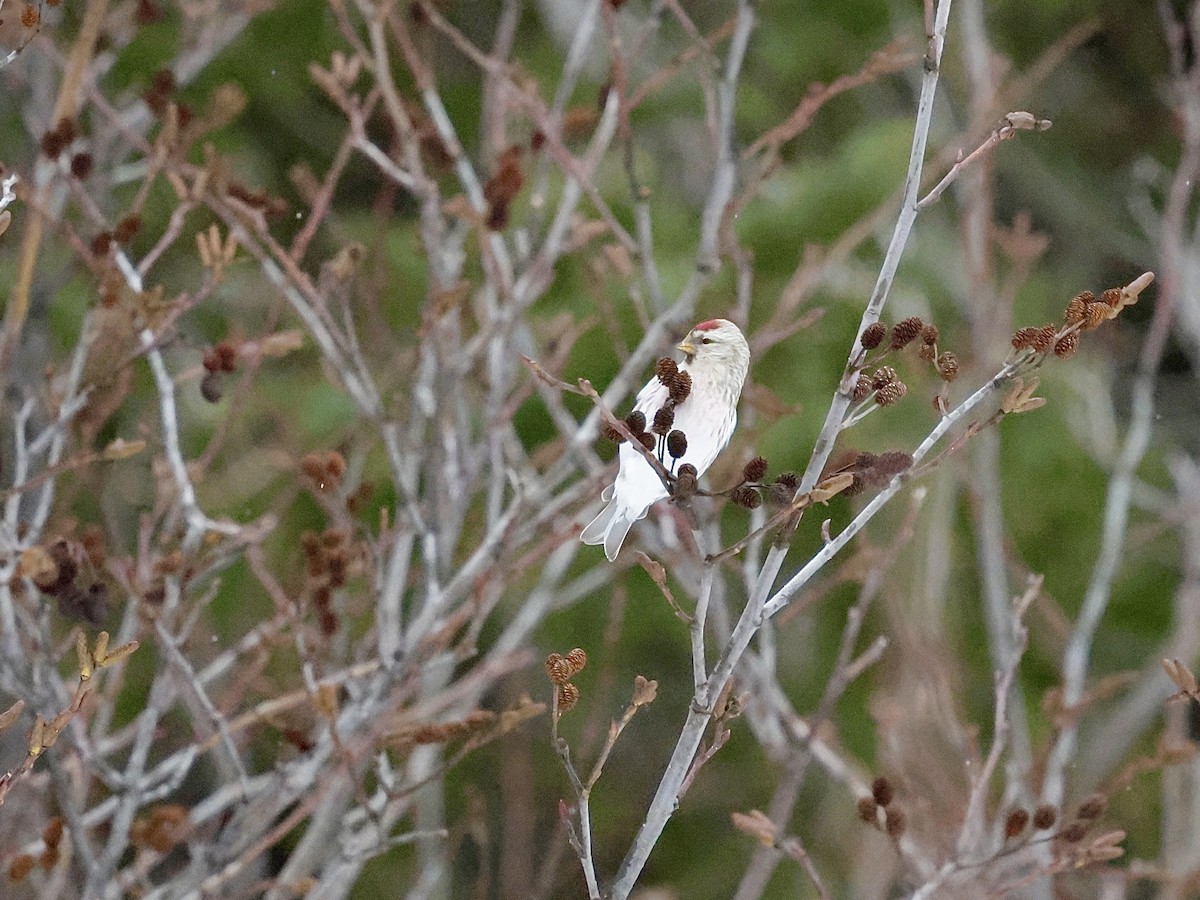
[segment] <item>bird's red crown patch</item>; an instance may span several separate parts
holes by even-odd
[[[700,331],[708,331],[717,329],[720,325],[720,320],[715,319],[702,322],[695,326],[695,330]]]

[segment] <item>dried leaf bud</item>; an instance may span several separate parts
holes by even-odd
[[[223,397],[223,389],[220,376],[217,372],[207,372],[200,382],[200,391],[203,398],[208,402],[214,404],[219,402]]]
[[[338,451],[331,451],[326,455],[325,462],[325,469],[326,473],[332,480],[339,481],[344,475],[347,470],[347,462],[344,456]]]
[[[1069,825],[1057,835],[1060,839],[1066,843],[1077,843],[1083,839],[1093,823],[1081,820],[1076,820]]]
[[[869,350],[877,348],[882,342],[886,334],[887,329],[882,323],[876,322],[868,326],[863,332],[860,338],[860,342],[863,348]]]
[[[617,430],[614,426],[607,422],[601,424],[601,433],[604,438],[614,443],[619,444],[624,441],[624,437]]]
[[[936,325],[929,323],[923,327],[921,334],[921,339],[923,343],[929,345],[936,344],[940,336],[940,332]]]
[[[1042,353],[1051,350],[1056,340],[1058,330],[1058,326],[1052,323],[1047,323],[1039,329],[1034,337],[1032,346],[1037,352]]]
[[[639,441],[645,449],[652,451],[656,448],[657,440],[653,434],[643,432],[637,436]]]
[[[305,454],[300,461],[300,468],[304,474],[314,481],[318,481],[322,480],[325,473],[325,462],[323,458],[320,454],[314,452]],[[317,536],[313,534],[312,539],[313,546],[316,547]]]
[[[894,798],[894,787],[888,778],[884,776],[880,776],[875,778],[872,784],[872,794],[875,801],[879,806],[888,807]]]
[[[669,386],[669,396],[672,401],[677,404],[684,402],[690,393],[692,386],[692,380],[689,373],[681,370],[677,374]]]
[[[797,490],[799,486],[800,480],[798,473],[792,472],[784,472],[776,478],[776,483],[783,485],[791,491]]]
[[[669,386],[678,373],[678,366],[674,359],[667,357],[663,357],[658,360],[656,367],[656,375],[659,381],[664,385]]]
[[[50,848],[57,848],[61,841],[63,834],[63,819],[55,815],[47,824],[43,832],[43,842]]]
[[[876,461],[874,470],[889,478],[911,468],[913,461],[911,454],[898,450],[891,450],[880,455]]]
[[[586,665],[587,661],[587,653],[581,648],[573,648],[564,658],[569,665],[572,675],[576,674],[582,670]]]
[[[135,20],[138,25],[149,25],[154,24],[163,20],[164,14],[161,8],[151,0],[138,0],[135,12]]]
[[[754,482],[758,482],[762,480],[766,473],[768,465],[767,461],[763,457],[759,456],[752,459],[746,463],[743,469],[743,478],[747,481]]]
[[[522,148],[518,145],[513,145],[504,151],[499,158],[493,175],[484,188],[484,197],[491,205],[500,204],[507,205],[520,191],[524,183],[524,174],[521,166]]]
[[[232,372],[236,370],[238,354],[237,347],[227,339],[219,342],[213,348],[220,369],[225,372]]]
[[[875,400],[878,405],[882,407],[893,405],[905,396],[907,392],[907,386],[902,382],[896,381],[888,384],[877,390],[875,394]]]
[[[1011,342],[1014,349],[1020,350],[1032,347],[1036,338],[1039,333],[1039,329],[1032,327],[1022,327],[1012,337]]]
[[[674,459],[678,459],[686,454],[688,445],[686,436],[683,431],[673,430],[667,435],[666,444],[666,448],[669,455]]]
[[[10,863],[7,875],[9,879],[14,882],[19,882],[24,880],[34,868],[36,861],[34,857],[28,854],[18,854]]]
[[[895,806],[886,808],[885,823],[885,829],[887,834],[892,838],[897,839],[903,835],[906,829],[907,823],[907,818],[904,812]]]
[[[654,434],[665,436],[671,431],[674,421],[675,416],[674,409],[670,406],[664,406],[655,412],[653,420],[652,430]]]
[[[953,352],[946,351],[939,356],[936,363],[939,375],[943,381],[952,382],[957,378],[959,369],[957,358]]]
[[[657,680],[650,680],[641,675],[636,675],[635,680],[634,687],[631,699],[631,705],[635,707],[645,706],[651,703],[656,699],[658,686]]]
[[[1009,840],[1018,836],[1023,832],[1029,821],[1030,817],[1028,811],[1021,807],[1017,807],[1010,811],[1005,821],[1005,839]]]
[[[142,222],[141,217],[136,214],[130,214],[124,218],[118,223],[113,232],[113,239],[119,244],[125,244],[129,243],[141,228]]]
[[[743,485],[734,489],[730,494],[730,500],[736,505],[749,509],[754,509],[761,505],[762,499],[756,489]]]
[[[557,686],[558,704],[558,709],[560,713],[565,713],[574,707],[577,703],[580,697],[580,693],[578,687],[568,682]]]
[[[1111,311],[1109,307],[1103,303],[1098,302],[1088,306],[1084,317],[1082,328],[1085,331],[1091,331],[1103,324],[1108,318]]]
[[[97,256],[103,256],[107,255],[111,247],[113,240],[111,232],[103,231],[93,237],[90,246],[92,253]]]
[[[866,399],[873,391],[871,378],[864,374],[860,374],[855,384],[852,395],[853,401],[858,402]]]
[[[1073,356],[1077,352],[1080,341],[1078,332],[1071,332],[1060,339],[1055,343],[1054,352],[1060,359],[1067,359]]]
[[[70,163],[70,169],[72,176],[79,180],[86,180],[90,175],[94,168],[94,160],[90,153],[83,152],[73,156]]]
[[[876,370],[871,379],[871,386],[873,390],[878,390],[889,384],[896,382],[898,379],[895,369],[889,366],[883,366]]]
[[[1108,800],[1103,794],[1095,793],[1088,797],[1080,806],[1077,812],[1077,818],[1085,820],[1093,820],[1101,816],[1107,807]]]
[[[859,817],[865,822],[872,824],[876,824],[877,804],[873,797],[861,797],[857,802],[857,809]]]
[[[1086,292],[1072,299],[1068,304],[1064,312],[1063,320],[1065,325],[1069,326],[1083,321],[1089,304],[1094,301],[1091,292]]]
[[[1047,804],[1043,804],[1036,808],[1033,815],[1033,820],[1034,828],[1038,830],[1045,830],[1051,828],[1057,820],[1057,810],[1053,805]]]
[[[892,329],[890,349],[899,350],[906,346],[919,336],[924,328],[924,323],[920,317],[910,317],[895,324]]]
[[[647,424],[645,415],[641,412],[635,410],[628,415],[625,420],[625,424],[628,430],[635,436],[642,434],[645,430]]]
[[[689,464],[684,464],[679,468],[674,485],[674,497],[679,500],[686,500],[695,495],[697,488],[697,476],[695,467]]]

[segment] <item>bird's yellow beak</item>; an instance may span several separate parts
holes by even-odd
[[[677,345],[677,349],[685,354],[686,356],[691,357],[695,355],[697,351],[696,345],[691,342],[690,335]]]

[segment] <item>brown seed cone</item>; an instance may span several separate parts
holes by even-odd
[[[1082,294],[1072,299],[1067,306],[1065,311],[1063,320],[1065,325],[1069,326],[1083,321],[1090,301],[1084,299],[1084,295]],[[1087,296],[1091,296],[1090,292],[1086,292]]]
[[[1048,323],[1039,328],[1034,338],[1033,343],[1033,348],[1037,351],[1041,353],[1051,350],[1054,344],[1058,330],[1058,326],[1052,323]]]
[[[917,350],[918,355],[921,360],[929,362],[934,362],[936,355],[936,344],[932,343],[922,343]]]
[[[1008,840],[1017,837],[1023,832],[1029,821],[1030,817],[1028,811],[1021,807],[1017,807],[1010,811],[1005,821],[1005,839]]]
[[[872,389],[877,391],[889,384],[896,382],[898,379],[895,369],[889,366],[883,366],[876,370],[871,379],[871,385]]]
[[[906,346],[918,337],[924,329],[924,323],[920,317],[910,317],[895,324],[892,329],[891,344],[891,349],[898,350]]]
[[[1109,288],[1101,293],[1100,301],[1112,308],[1120,307],[1122,302],[1122,291],[1118,288]]]
[[[754,509],[761,505],[762,499],[758,491],[753,488],[744,485],[736,488],[730,493],[730,500],[736,505],[744,507],[748,509]]]
[[[692,380],[690,374],[685,371],[679,371],[668,387],[670,399],[677,404],[684,402],[690,393],[692,386]]]
[[[1092,820],[1098,818],[1107,808],[1108,800],[1103,794],[1095,793],[1087,798],[1080,806],[1077,812],[1077,818],[1085,820]]]
[[[635,410],[626,417],[625,422],[627,428],[635,437],[641,434],[645,431],[647,422],[645,415],[641,412]]]
[[[1083,820],[1076,820],[1066,827],[1058,836],[1062,840],[1067,843],[1077,843],[1083,839],[1090,828],[1091,823]]]
[[[678,459],[686,454],[688,445],[685,433],[679,430],[673,430],[667,435],[666,444],[666,448],[668,453],[672,459]]]
[[[619,433],[615,427],[607,422],[601,424],[601,433],[604,438],[614,443],[619,444],[624,441],[624,437]]]
[[[1060,358],[1067,359],[1074,355],[1077,351],[1079,346],[1079,336],[1078,332],[1071,332],[1057,341],[1054,347],[1055,354]]]
[[[668,405],[657,410],[654,416],[652,428],[653,433],[661,436],[665,436],[671,432],[674,421],[675,415],[673,407]]]
[[[200,391],[202,396],[207,402],[215,404],[221,400],[223,396],[223,390],[219,373],[210,371],[205,374],[200,383]]]
[[[669,386],[678,373],[678,369],[676,361],[669,357],[663,357],[658,360],[656,367],[656,375],[659,381],[663,384]]]
[[[958,362],[956,357],[951,351],[946,351],[939,356],[936,363],[939,376],[943,380],[947,382],[952,382],[957,378],[959,370]]]
[[[871,394],[873,390],[870,377],[864,374],[860,374],[856,382],[853,392],[852,397],[856,403],[865,399]]]
[[[746,481],[755,482],[761,481],[765,475],[767,470],[768,464],[764,457],[759,456],[752,459],[746,463],[743,469],[743,476]]]
[[[795,491],[798,487],[800,482],[800,476],[795,472],[784,472],[776,478],[776,483],[783,485],[791,491]]]
[[[657,442],[655,435],[643,432],[637,436],[641,444],[648,450],[652,451],[655,449]]]
[[[861,797],[857,802],[857,811],[861,820],[870,824],[876,824],[876,818],[877,804],[873,797]]]
[[[1091,331],[1103,324],[1108,319],[1111,308],[1104,303],[1098,302],[1088,306],[1084,317],[1082,329],[1085,331]]]
[[[1040,830],[1044,830],[1053,826],[1057,820],[1057,810],[1053,805],[1047,804],[1043,804],[1036,808],[1033,815],[1033,821],[1035,829]]]
[[[872,790],[873,798],[879,806],[887,807],[891,803],[894,798],[894,787],[888,778],[884,776],[877,776],[872,783]]]
[[[877,348],[882,342],[886,335],[887,329],[882,323],[876,322],[868,326],[861,335],[860,342],[863,348],[869,350]]]
[[[894,807],[887,807],[885,821],[885,829],[888,835],[893,838],[899,838],[904,834],[907,824],[907,818],[905,813],[901,809]]]
[[[697,479],[695,467],[689,464],[684,464],[677,472],[673,495],[677,500],[687,500],[695,495],[697,488]]]
[[[560,713],[565,713],[574,707],[580,698],[580,693],[578,688],[573,684],[569,682],[557,686],[558,700],[558,708]]]
[[[940,336],[940,332],[936,325],[929,323],[924,326],[921,335],[921,339],[923,343],[929,345],[936,344]]]
[[[891,450],[880,455],[873,466],[875,471],[888,478],[905,471],[913,466],[913,456],[905,451],[897,450]]]
[[[879,406],[884,407],[893,405],[905,396],[907,392],[907,387],[902,381],[895,381],[885,385],[876,391],[875,396],[875,401]]]
[[[1012,337],[1011,342],[1014,349],[1020,350],[1032,347],[1041,329],[1033,327],[1022,327]]]
[[[557,685],[563,684],[572,676],[571,665],[564,657],[557,653],[552,653],[547,656],[544,664],[546,673],[551,682]]]
[[[587,653],[581,648],[574,648],[566,654],[564,658],[570,666],[572,675],[576,674],[582,670],[586,665],[587,661]]]

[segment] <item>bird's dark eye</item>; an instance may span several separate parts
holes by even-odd
[[[712,343],[712,339],[707,337],[703,337],[701,341],[702,344],[710,344]]]

